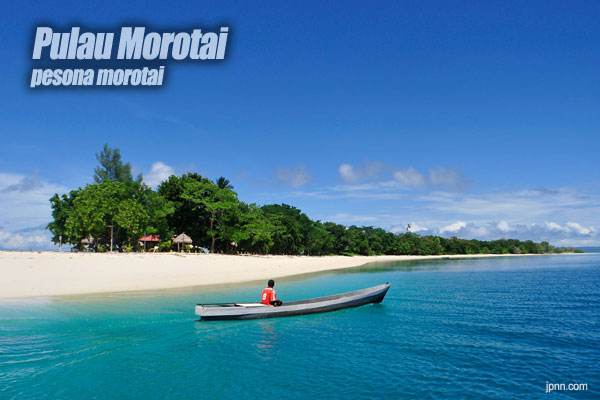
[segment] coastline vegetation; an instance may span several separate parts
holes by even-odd
[[[118,251],[141,251],[140,238],[149,235],[159,236],[158,251],[170,251],[175,248],[172,239],[182,232],[192,238],[194,246],[186,246],[187,251],[206,249],[212,252],[233,254],[338,255],[410,255],[472,254],[536,254],[578,251],[572,248],[557,248],[546,242],[536,243],[530,240],[502,239],[490,241],[471,240],[433,236],[422,236],[409,232],[397,234],[369,226],[346,226],[330,222],[313,221],[299,209],[286,204],[257,205],[242,202],[225,177],[213,181],[196,173],[189,173],[179,176],[172,175],[154,190],[142,182],[142,176],[132,177],[130,163],[122,163],[120,151],[105,145],[101,153],[96,155],[100,165],[95,169],[94,183],[62,195],[56,194],[50,198],[53,221],[47,225],[54,243],[69,244],[79,250],[108,251],[111,245]]]

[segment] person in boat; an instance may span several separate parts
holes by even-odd
[[[274,289],[274,284],[275,284],[274,280],[270,279],[268,282],[268,286],[262,291],[261,299],[261,303],[267,305],[277,306],[281,306],[283,304],[282,301],[277,299],[276,297],[276,293]]]

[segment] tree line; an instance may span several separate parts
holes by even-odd
[[[50,199],[53,221],[47,225],[54,243],[70,244],[77,249],[91,248],[96,251],[107,251],[111,244],[118,251],[140,251],[139,237],[156,234],[160,237],[159,250],[168,251],[173,249],[172,237],[184,232],[191,237],[196,248],[201,247],[217,253],[283,254],[288,255],[402,255],[551,253],[576,250],[555,248],[547,242],[520,241],[513,239],[486,241],[418,235],[410,232],[397,234],[369,226],[346,226],[330,222],[313,221],[298,208],[285,204],[256,205],[241,201],[227,179],[223,177],[213,181],[196,173],[189,173],[179,176],[172,175],[154,190],[142,182],[142,176],[133,178],[130,164],[122,162],[120,151],[105,145],[102,151],[96,155],[99,165],[95,170],[94,183],[62,195],[56,194]]]

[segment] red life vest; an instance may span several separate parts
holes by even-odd
[[[276,293],[274,289],[270,287],[266,287],[262,292],[261,298],[261,302],[262,304],[271,305],[271,301],[276,300]]]

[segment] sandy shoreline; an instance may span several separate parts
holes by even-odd
[[[115,254],[39,252],[18,252],[0,251],[0,298],[12,298],[100,293],[179,288],[195,286],[236,283],[353,267],[375,262],[431,259],[440,258],[493,257],[500,255],[416,256],[359,256],[355,257],[335,256],[317,257],[295,256],[248,256],[180,254],[173,253],[151,254],[147,253]]]

